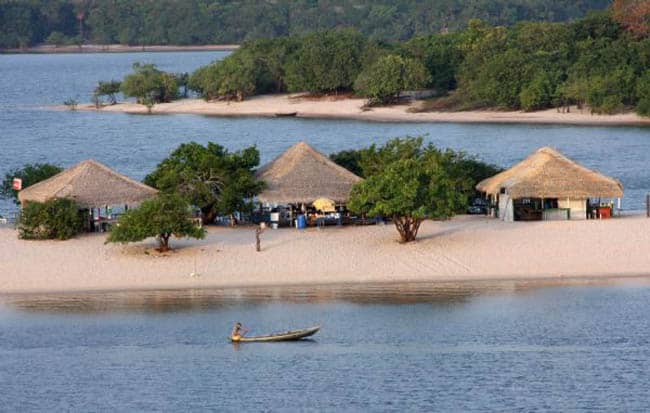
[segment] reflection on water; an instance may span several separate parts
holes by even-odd
[[[565,286],[596,286],[630,284],[649,284],[650,280],[645,277],[627,277],[623,278],[582,278],[540,279],[516,281],[421,282],[397,283],[344,284],[301,286],[248,287],[234,288],[150,290],[66,293],[52,294],[14,294],[0,295],[0,305],[22,311],[33,312],[74,313],[129,312],[149,312],[156,313],[211,310],[242,303],[255,304],[264,304],[278,302],[290,304],[310,304],[340,302],[360,304],[462,303],[476,296],[525,293],[542,288]]]

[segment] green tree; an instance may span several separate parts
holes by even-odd
[[[112,80],[110,81],[99,81],[93,93],[93,96],[98,99],[99,99],[103,96],[107,97],[111,105],[116,104],[117,100],[116,95],[120,92],[121,82]]]
[[[138,208],[130,210],[120,217],[118,222],[113,228],[107,239],[111,243],[123,243],[138,242],[150,237],[156,237],[159,244],[159,251],[165,252],[170,250],[169,241],[172,235],[178,238],[185,237],[200,239],[205,237],[205,229],[197,225],[192,219],[191,207],[187,201],[177,195],[163,194],[145,201]]]
[[[73,237],[82,231],[83,221],[79,206],[73,200],[62,198],[64,199],[53,199],[43,203],[35,202],[30,202],[25,205],[21,212],[18,224],[19,237],[23,239],[54,239],[65,240]]]
[[[360,71],[366,41],[364,37],[354,30],[331,30],[329,31],[312,33],[304,37],[300,42],[300,46],[286,66],[286,82],[288,90],[292,92],[329,93],[351,90],[354,82]]]
[[[637,80],[637,91],[636,91],[638,99],[639,99],[636,107],[636,111],[639,115],[646,116],[650,116],[650,70],[647,70],[643,76]]]
[[[422,221],[427,218],[436,219],[446,219],[452,216],[465,203],[465,199],[457,190],[458,180],[448,174],[443,165],[426,156],[420,158],[399,160],[390,164],[380,173],[370,177],[352,188],[348,207],[353,211],[374,216],[386,216],[391,218],[399,234],[401,242],[410,242],[415,240]]]
[[[57,174],[63,170],[60,167],[55,165],[44,163],[38,163],[34,164],[27,164],[20,168],[15,169],[7,173],[0,188],[0,196],[6,199],[13,199],[16,204],[18,204],[18,191],[13,189],[13,179],[18,178],[22,180],[22,187],[23,189],[49,178]]]
[[[259,164],[259,151],[253,146],[240,151],[230,152],[220,145],[210,142],[206,146],[193,142],[182,144],[157,166],[155,170],[145,178],[145,183],[167,193],[177,193],[193,205],[201,209],[204,223],[212,223],[217,215],[230,215],[234,225],[234,212],[246,212],[252,210],[252,199],[264,188],[264,183],[256,179],[254,171]]]
[[[380,58],[378,61],[359,74],[354,85],[355,92],[369,98],[369,104],[383,104],[392,103],[398,100],[400,93],[407,90],[416,90],[424,88],[431,79],[425,68],[421,63],[413,59],[407,58],[403,58],[397,55],[389,55]]]
[[[148,64],[134,63],[133,67],[134,73],[127,75],[121,83],[120,90],[127,97],[136,97],[139,104],[169,102],[178,98],[179,92],[179,88],[175,75],[158,70],[154,64]]]

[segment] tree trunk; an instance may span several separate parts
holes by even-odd
[[[409,217],[393,216],[393,221],[400,236],[400,243],[406,243],[415,241],[422,220],[418,218]]]
[[[204,225],[209,225],[213,223],[217,215],[216,212],[212,211],[212,205],[208,208],[202,209],[202,221]]]
[[[261,228],[257,228],[255,231],[256,243],[256,251],[259,252],[261,251],[261,240],[260,235],[261,237],[262,230]]]
[[[233,227],[237,226],[238,224],[237,220],[234,214],[230,214],[230,226]]]
[[[169,239],[171,234],[165,233],[164,234],[160,234],[158,238],[159,242],[159,249],[157,249],[161,252],[166,252],[170,250],[169,245]]]

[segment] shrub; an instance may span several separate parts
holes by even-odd
[[[72,200],[63,198],[50,200],[43,203],[33,202],[26,204],[21,213],[18,226],[19,237],[23,239],[54,239],[65,240],[73,237],[82,231],[83,225],[82,214],[78,205]]]

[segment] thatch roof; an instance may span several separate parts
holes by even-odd
[[[346,169],[338,165],[322,154],[304,142],[300,142],[289,149],[276,159],[259,169],[257,177],[267,183],[267,188],[258,197],[259,201],[279,204],[310,203],[319,198],[327,198],[337,202],[347,202],[352,185],[361,181],[362,179]]]
[[[507,170],[482,181],[476,186],[477,190],[490,194],[498,194],[501,188],[506,188],[507,193],[513,198],[565,198],[584,199],[593,197],[612,198],[623,197],[623,186],[618,180],[611,178],[589,169],[569,159],[553,148],[544,147],[539,149],[524,160]]]
[[[86,160],[48,179],[30,186],[19,192],[19,198],[22,203],[29,202],[43,202],[56,198],[67,198],[75,200],[80,206],[89,208],[107,205],[130,205],[137,204],[156,195],[157,190],[116,172],[104,165],[94,160]]]

